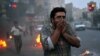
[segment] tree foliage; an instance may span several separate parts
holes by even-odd
[[[100,9],[96,10],[93,14],[93,20],[98,23],[100,23]]]

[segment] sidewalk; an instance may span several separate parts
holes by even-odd
[[[100,30],[99,28],[95,27],[87,27],[87,29],[96,30]]]

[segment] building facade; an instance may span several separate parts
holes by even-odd
[[[69,3],[65,5],[65,7],[67,12],[66,17],[67,15],[67,20],[69,21],[73,21],[73,4],[71,3]]]

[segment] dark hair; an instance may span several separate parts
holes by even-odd
[[[12,23],[17,24],[18,24],[18,21],[15,21]]]
[[[50,20],[51,18],[55,18],[54,17],[57,12],[65,12],[66,15],[66,11],[65,8],[61,7],[55,7],[51,12],[50,16]]]

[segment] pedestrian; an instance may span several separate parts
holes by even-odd
[[[15,46],[17,53],[20,53],[22,45],[22,41],[21,37],[23,30],[21,26],[19,25],[17,21],[14,21],[14,24],[12,28],[11,29],[11,34],[13,37],[14,38]]]
[[[68,20],[66,23],[65,19],[66,21],[66,12],[64,8],[62,7],[56,7],[51,11],[50,18],[51,23],[47,25],[43,26],[43,27],[40,34],[41,37],[40,38],[43,48],[44,52],[44,56],[71,56],[71,46],[73,46],[79,48],[80,46],[80,41],[77,37],[75,33],[73,31],[68,22]]]

